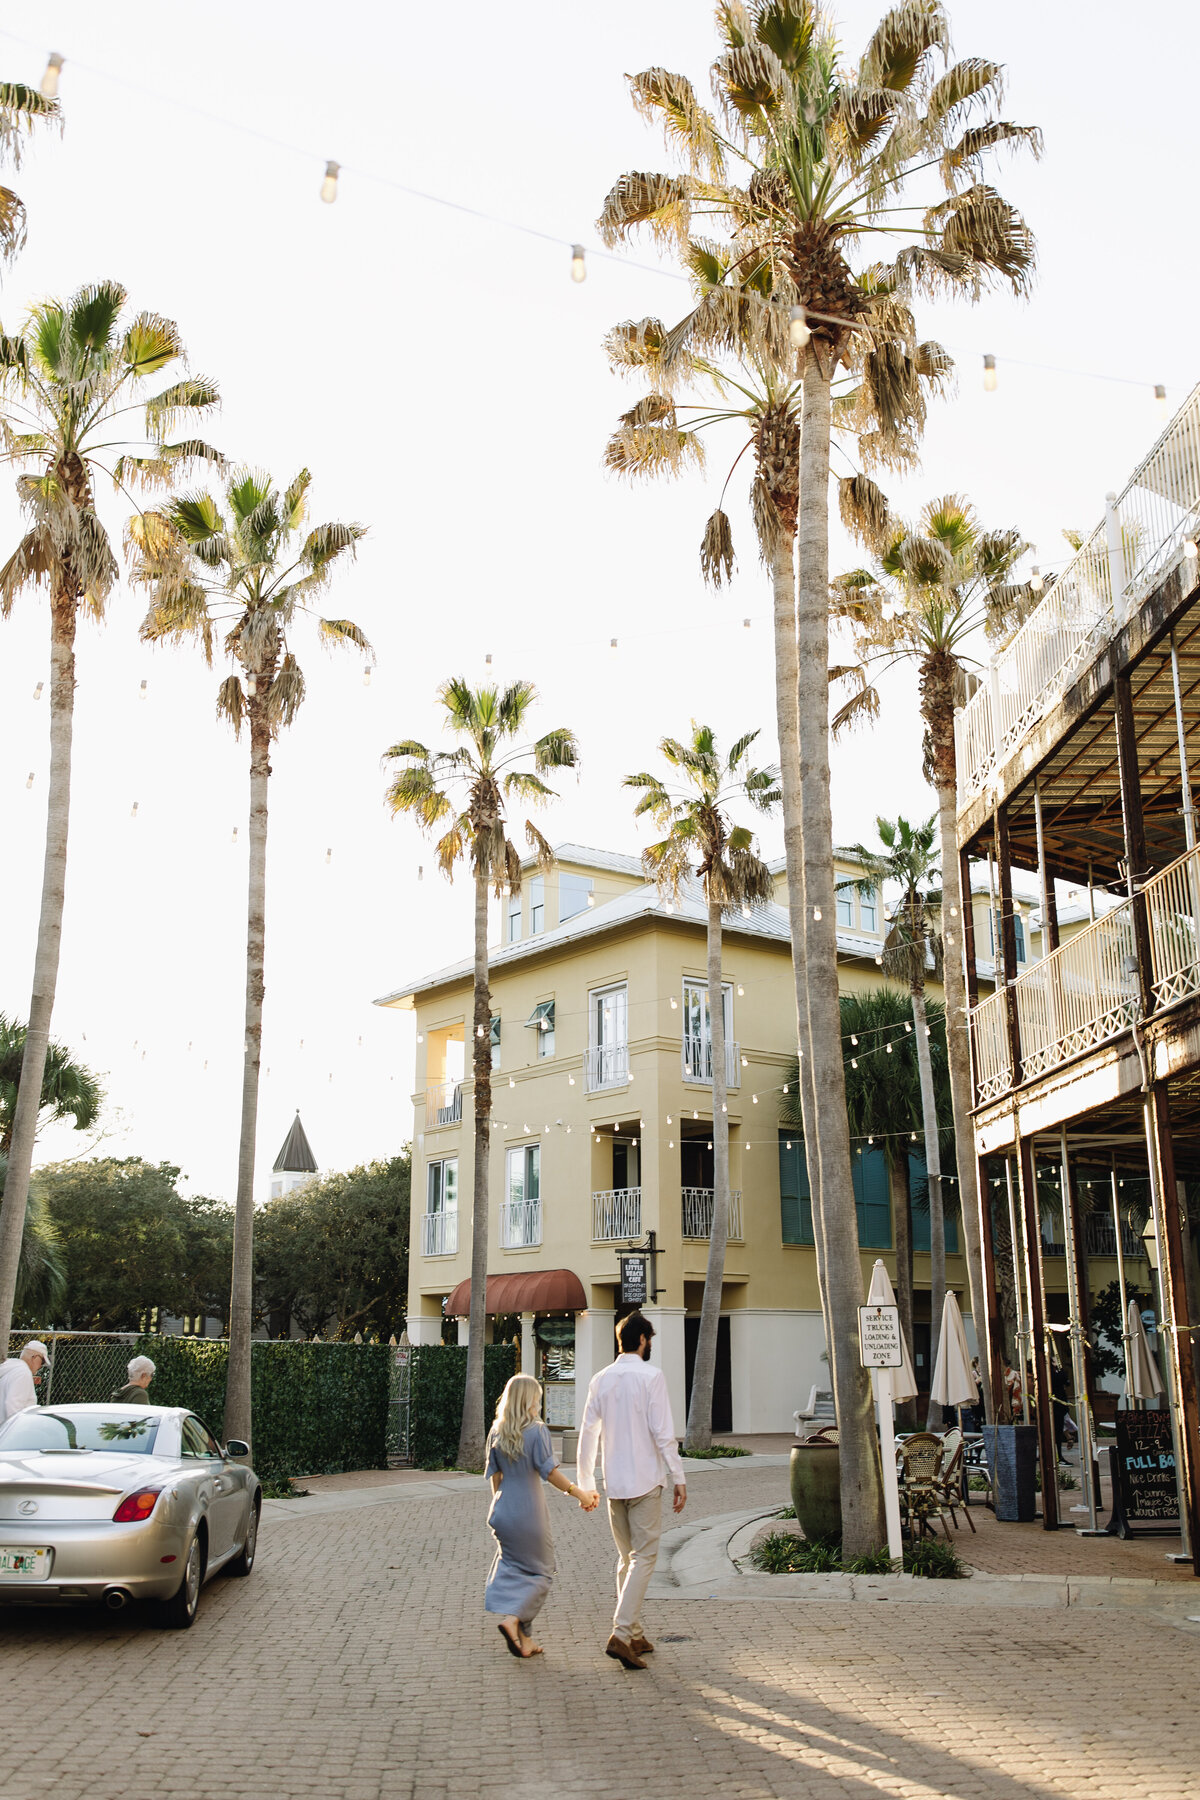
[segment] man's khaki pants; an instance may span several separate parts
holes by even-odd
[[[641,1610],[656,1560],[662,1525],[662,1486],[631,1500],[608,1498],[610,1528],[619,1553],[617,1576],[617,1603],[612,1633],[626,1643],[644,1635]]]

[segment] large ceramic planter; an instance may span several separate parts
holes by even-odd
[[[796,1516],[806,1539],[813,1541],[831,1538],[840,1539],[842,1530],[840,1494],[840,1457],[838,1444],[819,1442],[801,1442],[792,1446],[790,1462],[790,1489]]]
[[[1037,1510],[1036,1478],[1038,1457],[1038,1430],[1034,1424],[985,1426],[983,1432],[985,1450],[992,1482],[997,1520],[1013,1522],[1028,1522],[1035,1519]]]

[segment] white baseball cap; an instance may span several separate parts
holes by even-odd
[[[31,1340],[22,1347],[19,1356],[23,1360],[30,1351],[37,1352],[41,1357],[48,1366],[51,1360],[49,1351],[45,1344],[39,1340]]]

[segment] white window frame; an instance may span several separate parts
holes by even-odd
[[[506,915],[506,942],[511,943],[520,941],[522,934],[522,899],[519,891],[509,894]]]
[[[530,936],[543,934],[545,929],[545,876],[536,876],[529,881]]]
[[[457,1212],[457,1179],[458,1159],[456,1155],[443,1158],[432,1159],[427,1165],[426,1202],[425,1210],[427,1215]],[[453,1170],[453,1205],[446,1205],[446,1170]],[[433,1206],[434,1174],[437,1170],[438,1204]]]
[[[683,1036],[682,1047],[686,1081],[711,1086],[711,1021],[707,978],[685,976],[682,985]],[[733,1033],[733,983],[722,983],[727,1065],[727,1086],[738,1086],[737,1055]],[[688,1031],[689,1005],[689,989],[703,996],[699,1050],[700,1073],[696,1073],[697,1058],[688,1056],[689,1037],[695,1047],[695,1035]],[[689,1062],[692,1072],[688,1074]]]
[[[854,892],[846,887],[838,887],[835,896],[835,911],[836,925],[844,929],[853,929],[855,924]],[[843,908],[847,916],[843,917]]]
[[[525,1249],[539,1246],[542,1241],[542,1220],[540,1178],[540,1140],[510,1148],[506,1151],[504,1200],[502,1204],[500,1228],[501,1246],[506,1249]],[[514,1199],[514,1170],[519,1170],[519,1189]],[[536,1186],[537,1193],[530,1195],[530,1186]]]
[[[860,893],[858,899],[860,922],[860,929],[874,934],[878,932],[879,902],[878,890],[872,890],[871,896],[867,897]]]
[[[588,1043],[587,1084],[589,1091],[628,1084],[629,1073],[628,983],[621,980],[590,991],[588,995]],[[607,1012],[612,1020],[612,1034],[608,1041],[604,1040],[601,1025]],[[611,1011],[604,1003],[612,1001]]]

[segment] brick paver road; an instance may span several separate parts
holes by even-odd
[[[4,1800],[128,1800],[129,1796],[254,1800],[562,1800],[711,1800],[875,1800],[1052,1800],[1200,1800],[1200,1731],[1195,1703],[1198,1629],[1140,1613],[778,1601],[653,1601],[648,1620],[660,1646],[647,1673],[629,1673],[604,1656],[613,1556],[605,1522],[551,1496],[561,1572],[540,1628],[547,1655],[522,1664],[506,1654],[480,1603],[489,1552],[478,1487],[306,1513],[264,1526],[260,1565],[250,1580],[219,1579],[206,1590],[198,1623],[189,1634],[160,1633],[134,1614],[0,1613],[5,1698],[0,1793]],[[782,1500],[780,1470],[707,1470],[691,1481],[689,1517]]]

